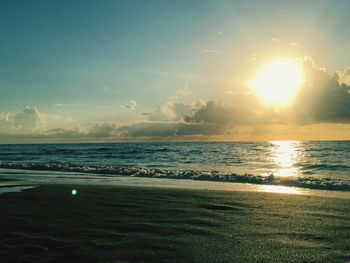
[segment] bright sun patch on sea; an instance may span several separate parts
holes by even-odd
[[[288,187],[284,186],[268,185],[262,185],[261,188],[262,191],[265,192],[274,193],[291,194],[303,194],[303,192],[295,188]]]
[[[265,104],[271,105],[284,106],[289,104],[293,99],[296,95],[303,81],[303,72],[300,65],[295,59],[287,58],[279,59],[271,61],[263,66],[259,71],[254,79],[252,83],[253,89],[258,98],[262,100]]]

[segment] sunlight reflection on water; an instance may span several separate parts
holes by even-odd
[[[302,147],[302,143],[297,141],[271,141],[272,147],[271,157],[276,167],[273,170],[273,174],[279,176],[294,176],[299,174],[299,168],[295,166],[299,161],[302,156],[303,149]]]
[[[263,185],[259,187],[261,187],[261,191],[265,192],[274,193],[295,194],[303,194],[303,192],[301,190],[285,186],[266,185]]]

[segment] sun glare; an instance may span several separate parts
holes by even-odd
[[[253,87],[256,94],[264,103],[272,105],[277,105],[281,106],[288,105],[293,99],[297,93],[303,81],[303,74],[300,66],[295,59],[279,59],[266,64],[262,68],[258,73],[253,81]]]

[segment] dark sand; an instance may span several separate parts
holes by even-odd
[[[71,195],[72,187],[61,185],[47,185],[34,189],[30,189],[20,193],[11,193],[0,195],[0,262],[350,262],[350,204],[348,199],[325,198],[310,196],[258,193],[204,191],[151,188],[133,188],[110,186],[77,186],[77,196]]]

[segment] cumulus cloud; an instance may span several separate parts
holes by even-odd
[[[338,71],[336,72],[339,77],[338,81],[339,81],[340,84],[350,85],[350,69],[347,69],[343,71]]]
[[[188,83],[186,83],[184,87],[184,88],[178,90],[175,95],[170,97],[168,101],[163,104],[156,107],[155,111],[149,114],[149,120],[152,121],[179,121],[183,119],[185,115],[189,114],[192,112],[193,108],[195,105],[189,105],[185,103],[181,102],[178,102],[178,100],[189,95],[190,95],[191,91],[190,91]]]
[[[128,104],[122,106],[122,108],[127,109],[135,110],[137,105],[136,101],[132,100],[130,100],[129,99]]]
[[[303,67],[305,74],[305,82],[298,95],[295,101],[295,108],[298,119],[306,121],[329,122],[337,122],[350,121],[350,87],[339,79],[341,78],[337,72],[330,73],[323,68],[318,68],[315,63],[311,58],[308,57],[304,60]]]
[[[95,126],[88,130],[87,134],[88,136],[97,137],[114,137],[118,136],[120,132],[119,131],[117,124],[113,122],[103,122],[95,125]]]
[[[2,132],[8,131],[12,129],[13,127],[13,122],[10,114],[8,113],[0,113],[0,128]]]
[[[0,113],[0,125],[1,133],[20,133],[37,132],[45,129],[46,125],[46,116],[35,107],[27,107],[20,112],[15,114],[5,113]]]
[[[250,121],[254,121],[255,115],[249,110],[238,107],[234,107],[213,101],[209,101],[205,103],[196,101],[196,102],[190,104],[180,103],[166,104],[168,112],[162,108],[158,107],[156,112],[152,114],[159,114],[159,116],[153,115],[149,117],[158,117],[154,119],[150,118],[151,121],[121,127],[120,129],[122,136],[133,137],[160,137],[206,135],[216,135],[225,134],[228,129],[231,129],[238,125],[242,125]]]
[[[186,82],[184,87],[178,90],[177,91],[175,96],[171,97],[173,99],[177,99],[183,97],[189,96],[191,93],[189,86],[189,84],[190,83]]]
[[[186,115],[191,113],[192,111],[192,106],[184,103],[171,101],[169,101],[165,103],[165,104],[157,106],[156,110],[152,113],[149,116],[149,120],[154,121],[179,121],[183,119]]]
[[[239,107],[227,106],[217,102],[213,101],[208,101],[206,104],[196,110],[190,115],[185,115],[184,121],[190,123],[211,123],[219,125],[228,124],[232,124],[232,125],[245,123],[254,121],[254,114],[250,110]]]
[[[15,115],[13,121],[14,125],[23,131],[32,131],[37,130],[44,127],[46,123],[46,119],[43,113],[39,112],[37,108],[35,107],[26,107],[23,111]]]
[[[259,131],[264,132],[263,125],[275,125],[279,124],[284,125],[305,123],[340,122],[346,122],[350,121],[350,87],[345,83],[344,79],[350,72],[344,71],[342,76],[338,73],[331,73],[324,69],[317,67],[314,61],[309,57],[305,57],[302,63],[306,78],[304,84],[291,107],[283,109],[277,109],[260,104],[252,98],[252,94],[246,94],[244,99],[241,94],[234,91],[228,93],[234,97],[233,101],[238,105],[228,105],[210,100],[195,106],[192,104],[188,104],[171,99],[167,102],[158,106],[154,112],[149,115],[150,123],[140,123],[126,128],[128,136],[159,136],[202,135],[200,134],[212,135],[225,134],[239,130],[237,127],[251,125],[250,131]],[[239,103],[239,96],[242,100],[250,102],[245,104]],[[254,127],[260,127],[256,130]]]
[[[74,127],[68,128],[63,127],[51,128],[47,128],[47,115],[41,112],[35,107],[27,107],[20,112],[14,114],[6,113],[0,113],[0,137],[2,138],[2,142],[6,142],[3,138],[16,139],[20,138],[25,139],[35,139],[33,140],[42,139],[74,139],[78,140],[86,138],[113,138],[120,135],[120,130],[115,122],[105,122],[105,121],[98,123],[93,126],[83,126],[76,123],[76,124],[69,122]],[[55,119],[50,116],[49,120]],[[71,120],[70,118],[66,117],[67,119]],[[56,115],[52,116],[56,118]]]
[[[350,122],[350,70],[330,72],[323,68],[318,67],[311,57],[305,57],[302,62],[305,75],[304,83],[295,99],[293,104],[286,108],[277,109],[259,103],[246,87],[228,89],[225,94],[230,95],[230,102],[226,103],[210,100],[206,101],[196,100],[189,102],[188,97],[191,93],[188,83],[178,90],[162,104],[158,105],[154,111],[140,113],[147,120],[126,125],[118,125],[114,122],[102,121],[93,125],[89,124],[81,125],[70,120],[62,121],[65,117],[44,114],[35,107],[28,107],[17,113],[0,113],[0,136],[4,142],[5,138],[29,138],[53,140],[70,140],[74,141],[85,140],[101,140],[144,139],[172,139],[183,138],[187,136],[222,136],[234,136],[231,138],[264,138],[265,134],[270,134],[271,138],[283,139],[283,135],[291,137],[296,129],[303,137],[298,138],[308,138],[311,125],[320,125],[317,127],[330,127],[321,125],[337,122],[334,127],[343,127],[343,132],[338,136],[345,136],[350,126],[340,126],[339,122],[345,125]],[[127,109],[136,109],[137,103],[130,99],[123,107]],[[48,129],[52,126],[45,124],[59,118],[60,127]],[[312,130],[315,137],[315,130]]]

